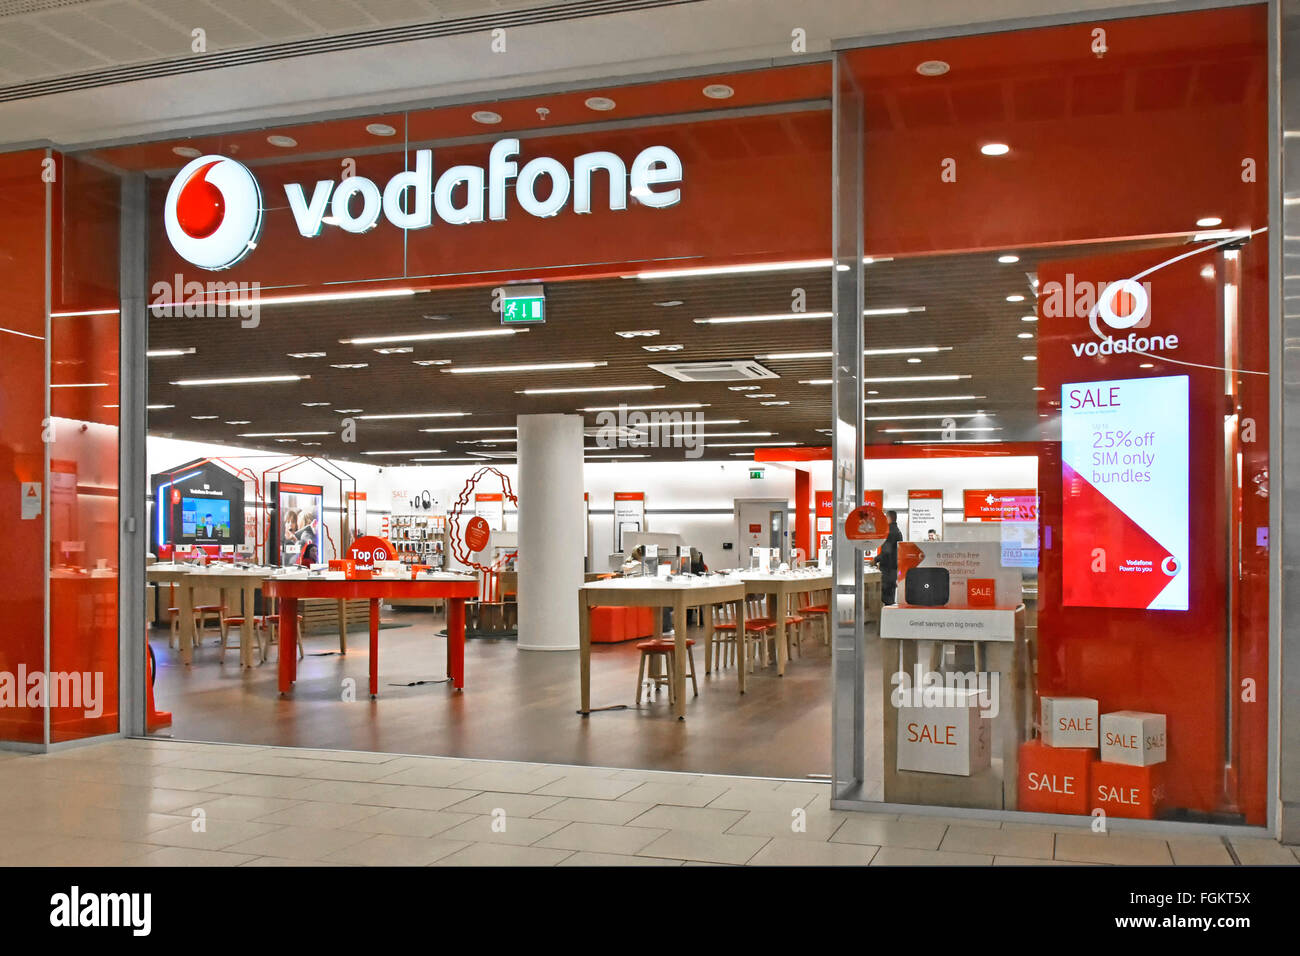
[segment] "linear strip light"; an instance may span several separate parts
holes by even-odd
[[[536,395],[576,393],[635,391],[645,391],[661,389],[667,386],[661,385],[618,385],[616,386],[562,387],[548,388],[537,388],[517,390],[515,394]]]
[[[787,446],[795,446],[800,443],[793,441],[781,441],[777,442],[741,442],[719,443],[704,443],[702,447],[764,447]]]
[[[791,312],[704,318],[697,318],[692,321],[697,324],[727,324],[784,321],[795,321],[832,318],[833,313],[828,311],[816,312]]]
[[[1001,443],[1002,440],[997,438],[970,438],[968,439],[961,439],[950,442],[946,440],[941,440],[937,441],[929,439],[911,439],[899,440],[898,443],[903,444],[925,444],[929,445],[948,444],[971,444],[994,443]]]
[[[683,403],[681,404],[641,405],[626,405],[585,407],[577,410],[585,412],[618,411],[622,410],[631,411],[660,410],[693,409],[712,407],[706,403]]]
[[[525,328],[502,328],[500,329],[483,329],[442,332],[401,334],[340,339],[340,344],[369,345],[400,342],[410,342],[492,337],[518,334],[530,330]]]
[[[77,383],[51,384],[49,388],[78,388],[107,387],[108,383],[102,382],[93,382],[89,383]]]
[[[952,381],[971,379],[971,374],[952,374],[950,375],[905,376],[865,377],[860,381],[871,384]],[[831,385],[834,379],[813,379],[811,380],[799,380],[799,384],[822,386]]]
[[[864,399],[864,404],[884,404],[950,401],[955,402],[980,400],[987,396],[971,395],[931,396],[894,398],[870,398]]]
[[[319,436],[332,435],[333,431],[288,431],[284,432],[252,433],[239,433],[237,437],[290,437]]]
[[[174,408],[175,406],[171,404],[151,404],[147,406],[147,410],[161,410]]]
[[[639,459],[650,458],[649,454],[641,453],[608,452],[585,450],[585,456],[590,458],[605,457],[616,459]]]
[[[716,425],[730,425],[745,424],[749,420],[735,419],[709,419],[696,422],[646,422],[627,425],[631,429],[651,428],[680,428],[706,427]]]
[[[472,414],[467,412],[456,411],[452,412],[401,413],[359,415],[359,418],[366,420],[382,420],[407,419],[464,417]]]
[[[885,428],[878,430],[885,433],[942,433],[951,429],[941,428]],[[983,432],[992,432],[1002,430],[1001,427],[987,426],[974,427],[958,426],[950,430],[956,431]]]
[[[193,347],[187,348],[180,348],[149,350],[145,353],[147,358],[176,357],[195,354],[197,350]]]
[[[120,314],[120,310],[116,308],[106,309],[76,311],[50,312],[51,318],[74,317],[105,315],[115,315]]]
[[[924,420],[951,418],[955,419],[981,417],[986,413],[980,412],[965,412],[961,413],[944,413],[909,415],[875,416],[868,416],[863,420],[868,422],[883,421]]]
[[[864,309],[863,316],[877,316],[900,315],[925,312],[927,307],[921,306],[916,307],[888,307]]]
[[[499,444],[518,443],[519,439],[514,437],[497,437],[495,438],[489,438],[465,440],[457,440],[457,444],[467,445],[468,444]]]
[[[952,347],[927,346],[923,347],[905,347],[866,349],[863,353],[864,356],[877,356],[911,354],[930,354],[952,350]],[[833,351],[790,352],[774,353],[754,356],[758,360],[791,360],[829,358],[833,357]]]
[[[630,278],[643,279],[682,278],[697,276],[705,276],[819,269],[831,268],[835,262],[831,259],[803,260],[707,267],[688,267],[677,269],[648,270],[633,274]]]
[[[284,382],[296,381],[308,379],[312,376],[304,374],[300,375],[294,374],[292,375],[281,375],[238,377],[202,379],[188,379],[172,381],[168,384],[180,386],[195,386]]]
[[[408,449],[406,450],[398,450],[366,451],[361,453],[364,455],[372,456],[385,455],[407,455],[442,454],[444,450],[438,449]]]
[[[467,426],[463,427],[446,427],[424,428],[417,430],[423,433],[454,433],[477,432],[504,431],[517,431],[517,426]]]
[[[582,362],[569,362],[462,367],[444,368],[440,370],[445,373],[458,374],[499,373],[585,369],[607,366],[608,361],[584,361]]]
[[[415,458],[409,459],[413,462],[435,462],[440,464],[463,463],[479,463],[484,460],[480,457],[461,457],[459,458],[446,458],[442,459],[434,458]]]
[[[0,327],[0,332],[3,332],[33,339],[40,341],[44,341],[44,337],[11,329]]]

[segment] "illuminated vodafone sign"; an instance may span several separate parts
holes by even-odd
[[[364,176],[315,181],[309,194],[300,182],[283,186],[298,233],[307,238],[317,237],[326,225],[362,234],[376,227],[381,217],[400,229],[415,230],[431,227],[436,219],[456,225],[507,219],[509,193],[521,210],[537,218],[552,218],[572,202],[575,213],[588,214],[596,204],[614,211],[627,209],[629,195],[644,207],[667,208],[680,203],[683,170],[680,156],[667,146],[649,146],[627,163],[615,153],[600,150],[576,156],[571,169],[552,157],[539,156],[519,165],[520,140],[509,137],[493,144],[487,166],[453,165],[435,179],[432,149],[415,150],[414,168],[395,174],[383,187]],[[214,271],[231,267],[256,247],[263,220],[262,195],[255,177],[244,165],[228,157],[209,155],[192,160],[177,174],[168,191],[164,211],[166,233],[177,254],[194,265]]]
[[[351,176],[338,183],[327,179],[315,182],[309,199],[301,184],[286,184],[285,190],[299,233],[305,237],[319,236],[323,225],[334,225],[348,232],[363,233],[375,227],[381,215],[396,227],[409,230],[429,228],[436,218],[454,225],[506,220],[508,184],[512,179],[514,197],[522,211],[539,218],[555,217],[572,199],[575,212],[591,213],[597,186],[606,184],[609,210],[626,210],[629,192],[640,204],[659,209],[680,203],[682,172],[681,158],[667,146],[651,146],[638,153],[629,166],[616,154],[602,150],[576,156],[572,171],[553,157],[537,157],[520,166],[517,160],[521,141],[511,138],[498,141],[491,148],[487,169],[473,165],[450,166],[434,180],[433,152],[429,149],[416,150],[414,168],[394,175],[383,188],[365,176]]]

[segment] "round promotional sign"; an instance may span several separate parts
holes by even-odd
[[[480,516],[475,516],[468,523],[464,535],[465,542],[471,553],[481,552],[488,544],[490,537],[491,529],[486,519]]]
[[[364,570],[373,569],[376,563],[394,559],[394,548],[386,539],[371,535],[357,537],[349,547],[347,557],[355,562],[357,568]]]
[[[847,517],[845,523],[845,536],[850,540],[865,540],[885,538],[889,532],[889,523],[884,511],[872,504],[868,504],[854,509]]]

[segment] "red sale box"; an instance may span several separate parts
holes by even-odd
[[[1019,754],[1018,809],[1029,812],[1084,814],[1089,812],[1089,772],[1094,760],[1093,750],[1086,748],[1047,747],[1039,738],[1021,744]]]
[[[967,606],[972,607],[993,607],[996,603],[996,580],[991,578],[967,578]]]
[[[1101,808],[1110,816],[1146,819],[1155,819],[1165,801],[1164,764],[1137,766],[1097,760],[1091,764],[1091,793],[1093,806]]]

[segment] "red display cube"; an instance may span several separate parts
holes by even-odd
[[[1091,748],[1046,747],[1038,738],[1021,744],[1019,754],[1018,806],[1021,811],[1079,814],[1089,814],[1090,808],[1089,772],[1096,758],[1096,751]]]
[[[1094,806],[1102,809],[1110,816],[1145,819],[1155,819],[1164,802],[1165,794],[1163,763],[1144,766],[1136,766],[1097,760],[1092,763],[1091,772],[1090,796]]]

